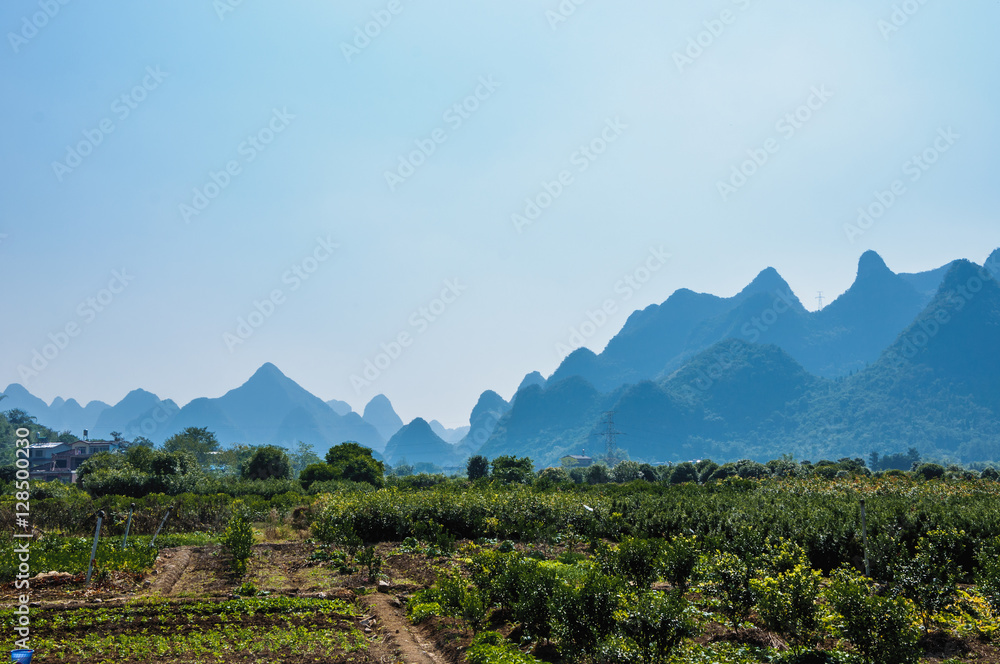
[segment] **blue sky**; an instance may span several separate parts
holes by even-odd
[[[137,386],[184,403],[197,396],[219,396],[269,361],[322,399],[342,398],[359,410],[374,394],[386,393],[406,421],[419,416],[461,426],[481,391],[492,388],[509,398],[525,372],[552,373],[576,330],[610,299],[614,306],[584,341],[598,352],[634,310],[665,299],[679,287],[731,296],[766,266],[776,267],[810,309],[821,289],[829,302],[851,284],[859,254],[874,248],[895,272],[930,269],[962,256],[980,263],[1000,244],[997,174],[1000,46],[995,38],[1000,2],[763,2],[747,0],[689,3],[510,0],[504,3],[326,2],[199,1],[107,3],[9,0],[0,7],[0,79],[6,103],[0,105],[0,276],[5,287],[0,383],[21,382],[37,396],[116,401]],[[853,229],[860,206],[878,212],[882,215]]]

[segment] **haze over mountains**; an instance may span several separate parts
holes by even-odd
[[[603,453],[608,411],[614,411],[614,427],[623,433],[618,445],[634,459],[671,462],[695,458],[773,458],[785,453],[811,458],[895,452],[914,446],[924,453],[970,461],[1000,458],[1000,355],[996,347],[1000,326],[1000,251],[996,250],[982,268],[963,259],[920,274],[894,274],[874,251],[861,256],[854,285],[819,312],[808,312],[776,270],[767,267],[744,289],[729,299],[680,289],[662,303],[634,313],[600,354],[583,347],[569,354],[549,378],[529,372],[509,403],[492,390],[484,392],[470,415],[469,426],[451,430],[419,417],[405,425],[384,395],[374,397],[359,416],[344,401],[322,401],[267,363],[241,386],[217,398],[199,398],[183,406],[136,389],[116,405],[58,399],[47,405],[16,383],[7,388],[3,409],[23,408],[51,428],[106,437],[118,430],[128,439],[141,435],[159,442],[188,426],[207,426],[224,443],[291,445],[300,440],[314,445],[321,456],[331,445],[353,439],[382,454],[389,463],[460,465],[470,454],[531,456],[539,464],[552,464],[565,453]]]

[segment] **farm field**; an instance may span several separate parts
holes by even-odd
[[[1000,486],[992,481],[928,482],[899,478],[727,480],[716,484],[667,486],[643,482],[620,485],[534,487],[458,482],[422,488],[344,489],[314,496],[229,500],[210,529],[198,501],[222,505],[222,497],[177,496],[175,504],[187,506],[151,549],[148,534],[135,535],[122,552],[114,499],[100,499],[111,517],[99,551],[94,583],[87,589],[83,581],[90,540],[86,525],[40,523],[33,546],[40,569],[65,571],[67,575],[32,581],[32,645],[40,662],[566,662],[886,662],[1000,662],[1000,566],[996,563]],[[243,517],[253,526],[245,573],[234,572],[233,524]],[[864,554],[858,505],[866,497],[870,580],[863,578]],[[3,630],[12,629],[13,582],[3,584]],[[62,514],[39,501],[37,513]]]

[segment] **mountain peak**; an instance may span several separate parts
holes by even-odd
[[[525,376],[518,387],[516,391],[519,391],[532,385],[540,385],[544,387],[546,380],[539,371],[533,371]]]
[[[859,260],[858,269],[857,280],[863,280],[881,276],[892,275],[894,274],[888,267],[879,254],[872,250],[868,250],[862,254]]]
[[[389,399],[383,394],[378,394],[370,400],[364,409],[362,418],[376,429],[383,439],[388,440],[403,427],[403,422],[394,409]]]
[[[265,378],[284,378],[286,377],[273,363],[267,362],[258,368],[251,378],[250,380]]]
[[[417,417],[408,424],[405,427],[412,432],[433,432],[428,422],[421,417]]]
[[[940,286],[940,292],[957,291],[960,289],[967,290],[970,282],[981,281],[983,276],[983,270],[975,264],[965,259],[961,259],[954,262],[946,274]],[[979,292],[978,288],[975,292]]]
[[[984,264],[985,269],[1000,283],[1000,248],[995,249]]]
[[[772,294],[782,291],[790,291],[790,287],[774,267],[767,267],[758,274],[749,285],[746,286],[736,297],[744,297],[759,293],[767,293]]]

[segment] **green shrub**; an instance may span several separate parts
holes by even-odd
[[[707,592],[718,600],[720,610],[730,621],[734,629],[738,628],[749,616],[754,607],[756,598],[751,582],[755,576],[755,569],[749,561],[744,560],[729,552],[718,552],[707,561],[702,576],[708,581]]]
[[[979,569],[976,579],[980,591],[994,611],[1000,612],[1000,537],[982,546],[977,555]]]
[[[664,547],[663,541],[658,539],[644,539],[629,537],[623,539],[617,548],[604,548],[597,554],[603,573],[624,578],[634,584],[639,588],[649,588],[658,577],[659,567],[658,560]]]
[[[446,614],[438,602],[417,602],[419,603],[410,602],[408,605],[408,614],[411,622],[418,624],[433,616],[442,616]]]
[[[373,545],[365,548],[357,555],[356,562],[367,570],[367,578],[369,583],[375,583],[381,573],[383,562],[383,558],[377,554]]]
[[[229,522],[221,541],[223,547],[230,557],[230,564],[233,571],[237,576],[242,576],[246,573],[255,538],[250,520],[247,516],[241,501],[237,501],[237,505],[234,506],[234,513]]]
[[[533,656],[521,652],[499,634],[495,632],[483,632],[476,637],[466,652],[466,661],[470,664],[544,664]]]
[[[682,593],[686,592],[691,583],[698,565],[700,553],[700,547],[695,536],[677,536],[664,546],[659,561],[660,574],[675,589]]]
[[[816,642],[820,625],[819,618],[819,607],[817,603],[821,576],[819,572],[800,564],[792,569],[778,574],[777,576],[751,580],[751,587],[757,599],[757,609],[767,628],[780,634],[789,644],[799,647],[809,646]]]
[[[873,594],[872,582],[857,574],[853,568],[846,565],[831,574],[831,582],[825,592],[830,607],[837,615],[835,630],[840,636],[849,640],[866,664],[911,664],[917,661],[919,654],[917,644],[920,636],[919,631],[913,624],[912,612],[903,597],[883,597]]]
[[[938,464],[929,463],[919,465],[914,472],[914,475],[925,480],[939,479],[945,474],[945,468]]]
[[[245,597],[255,597],[258,593],[258,589],[252,582],[246,581],[233,592],[238,596]]]
[[[955,554],[964,539],[965,532],[950,529],[929,531],[926,536],[919,539],[913,558],[897,566],[894,571],[895,591],[914,602],[920,612],[925,631],[931,628],[932,616],[951,604],[957,593],[958,568],[955,562]]]
[[[612,616],[621,608],[624,600],[622,594],[622,581],[591,569],[580,588],[566,583],[557,584],[553,592],[550,603],[552,636],[556,639],[559,653],[569,659],[596,653],[601,642],[613,633],[615,626]]]
[[[628,599],[623,610],[624,615],[618,627],[622,637],[605,642],[601,649],[602,661],[630,661],[628,653],[638,652],[638,660],[644,664],[659,664],[666,661],[683,639],[696,635],[695,623],[686,613],[687,603],[679,593],[666,593],[654,591],[646,591]]]

